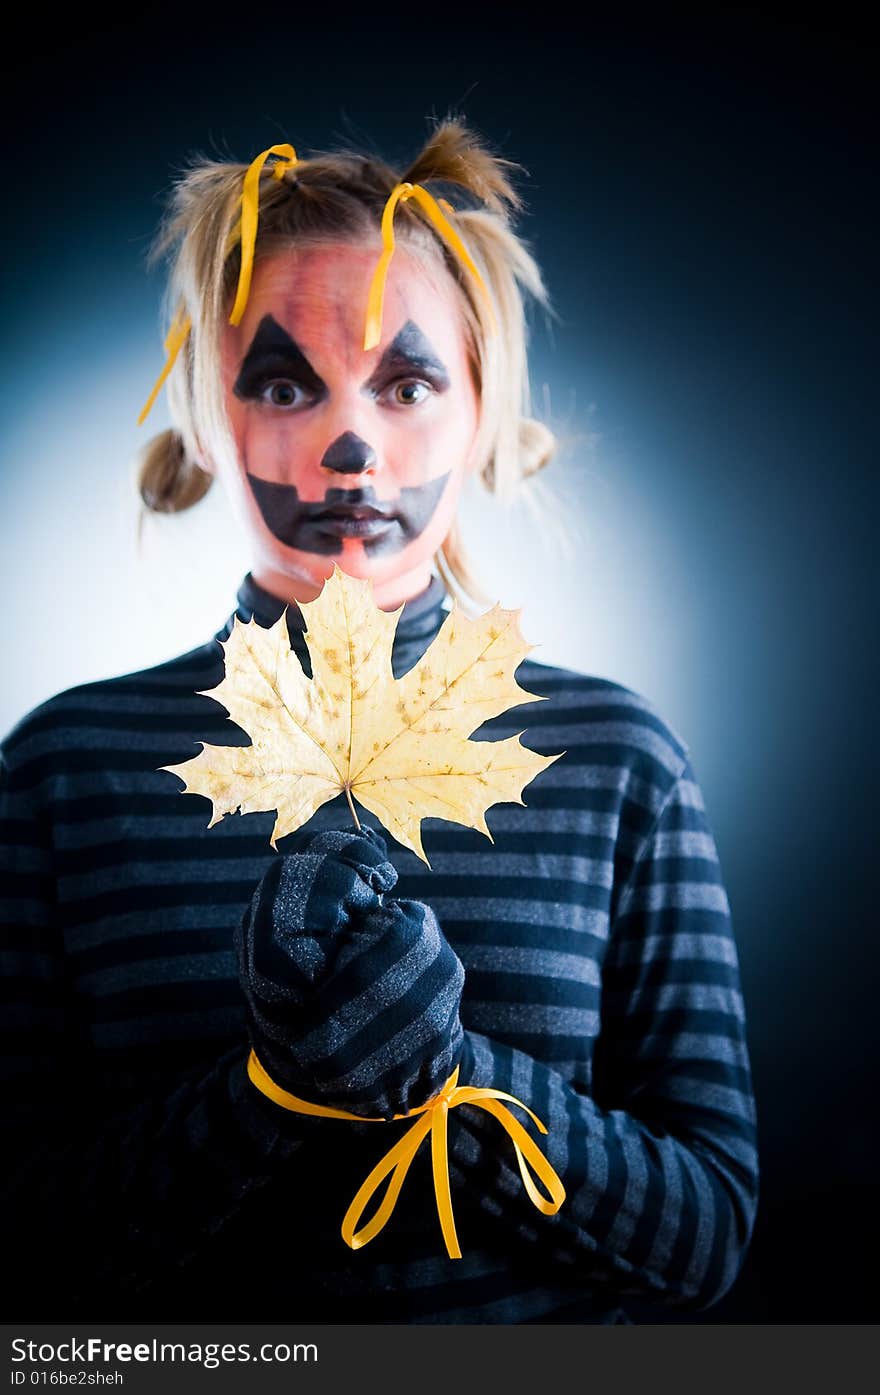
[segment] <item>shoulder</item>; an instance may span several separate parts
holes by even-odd
[[[525,660],[515,672],[518,684],[541,701],[520,705],[509,714],[519,728],[526,728],[523,741],[534,746],[538,736],[542,745],[567,754],[550,770],[576,772],[578,778],[614,785],[622,799],[630,798],[650,811],[657,812],[681,776],[689,770],[689,745],[651,697],[618,681],[560,666]]]
[[[158,664],[111,677],[75,684],[40,702],[22,716],[0,740],[0,766],[7,781],[59,750],[72,749],[94,741],[96,733],[127,730],[134,722],[139,726],[178,714],[181,702],[216,705],[198,694],[198,690],[217,685],[223,673],[222,649],[215,639],[203,645]]]

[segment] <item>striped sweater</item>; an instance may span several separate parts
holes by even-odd
[[[207,644],[144,671],[75,686],[33,708],[3,740],[0,797],[4,1113],[11,1126],[3,1176],[4,1252],[10,1279],[9,1318],[380,1323],[628,1323],[643,1305],[698,1312],[716,1303],[736,1279],[753,1231],[758,1191],[757,1129],[737,952],[717,851],[687,746],[644,697],[615,682],[524,659],[516,680],[542,699],[493,718],[472,734],[479,741],[524,733],[522,743],[545,754],[564,753],[524,789],[525,804],[496,804],[487,813],[495,844],[475,830],[434,818],[421,824],[431,869],[387,835],[388,852],[399,876],[395,894],[429,904],[467,971],[461,1006],[466,1046],[461,1084],[494,1085],[525,1101],[549,1129],[536,1137],[568,1193],[557,1215],[542,1215],[525,1194],[509,1137],[486,1112],[462,1105],[449,1113],[451,1191],[463,1258],[447,1258],[435,1209],[429,1146],[422,1146],[386,1228],[363,1250],[347,1249],[340,1221],[363,1179],[408,1124],[311,1119],[279,1108],[248,1080],[245,1008],[233,953],[233,933],[274,853],[268,844],[275,812],[228,816],[209,831],[210,802],[158,767],[192,758],[203,743],[248,745],[248,738],[203,691],[219,684],[232,615]],[[391,665],[399,678],[428,647],[446,617],[446,592],[438,578],[402,610]],[[234,614],[270,626],[284,608],[246,574]],[[351,817],[343,794],[312,817],[314,828],[348,827]],[[311,676],[300,611],[288,608],[291,644]]]

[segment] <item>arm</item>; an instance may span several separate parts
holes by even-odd
[[[137,1294],[186,1261],[294,1155],[312,1122],[281,1111],[253,1089],[245,1074],[247,1043],[172,1079],[157,1075],[147,1089],[120,1075],[114,1086],[99,1068],[99,1056],[80,1043],[63,941],[55,910],[55,856],[51,823],[34,794],[4,763],[0,764],[0,968],[4,1004],[0,1029],[4,1116],[8,1126],[0,1200],[2,1243],[20,1310],[47,1312],[46,1303],[84,1304],[114,1294]]]
[[[494,1216],[513,1246],[526,1240],[535,1256],[637,1299],[696,1309],[708,1308],[725,1294],[737,1276],[754,1227],[758,1188],[755,1114],[736,947],[716,849],[693,770],[687,760],[640,849],[617,905],[602,975],[601,1032],[595,1051],[593,1097],[578,1092],[556,1071],[516,1049],[467,1031],[461,1081],[505,1089],[530,1105],[548,1128],[547,1137],[528,1127],[562,1180],[568,1196],[556,1216],[541,1217],[526,1197],[512,1150],[496,1122],[473,1106],[455,1109],[452,1153],[458,1173],[456,1193]]]

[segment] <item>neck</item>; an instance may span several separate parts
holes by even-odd
[[[373,579],[372,593],[375,604],[381,609],[387,611],[394,610],[416,597],[423,595],[431,583],[432,575],[430,562],[425,561],[407,573],[389,578]],[[293,577],[256,562],[251,570],[252,577],[264,591],[289,603],[312,602],[321,592],[324,581],[317,582],[308,578]],[[358,574],[346,567],[352,577]]]
[[[444,622],[448,612],[444,604],[448,599],[444,584],[438,576],[431,574],[424,591],[404,602],[395,630],[391,658],[393,675],[398,678],[408,671],[433,641]],[[269,628],[286,612],[287,627],[291,645],[308,676],[312,677],[311,660],[305,630],[305,619],[296,602],[269,591],[249,572],[245,575],[238,592],[236,610],[214,638],[222,641],[228,638],[236,615],[243,624],[253,618],[262,628]]]

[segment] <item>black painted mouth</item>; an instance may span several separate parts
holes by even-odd
[[[367,552],[371,555],[396,551],[404,547],[426,527],[449,478],[449,472],[417,486],[405,486],[394,500],[378,501],[371,486],[327,489],[323,500],[302,501],[295,486],[264,480],[246,471],[247,479],[266,525],[275,537],[287,546],[324,555],[340,554],[344,537],[360,537]]]

